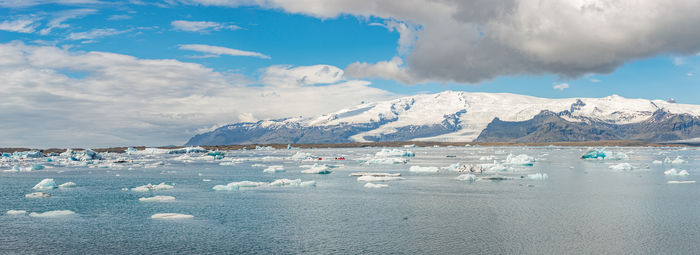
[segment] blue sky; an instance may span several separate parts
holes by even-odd
[[[605,17],[582,16],[578,19],[538,10],[541,18],[572,26],[548,28],[535,34],[525,33],[530,22],[507,27],[514,21],[533,17],[521,3],[515,17],[485,16],[467,11],[458,1],[454,6],[436,5],[435,1],[423,0],[401,7],[390,1],[317,1],[255,1],[195,0],[147,1],[50,0],[0,1],[0,40],[2,57],[19,56],[22,60],[0,64],[8,100],[0,113],[5,135],[14,137],[0,146],[65,146],[69,141],[64,137],[87,123],[106,123],[76,143],[94,146],[129,144],[142,140],[147,145],[178,144],[191,135],[211,127],[232,122],[324,113],[369,100],[380,100],[406,95],[454,90],[481,92],[505,92],[552,98],[575,97],[602,97],[614,94],[635,98],[660,99],[675,98],[679,103],[700,104],[698,42],[695,28],[680,28],[683,24],[696,22],[696,14],[684,16],[687,6],[678,3],[678,10],[669,9],[677,18],[651,17],[649,22],[627,29],[620,24],[600,23]],[[601,5],[613,18],[634,20],[634,11],[643,12],[649,5],[620,12],[613,6]],[[35,125],[32,131],[46,135],[31,142],[22,132],[29,125]],[[507,7],[485,4],[477,7],[487,14]],[[269,98],[278,97],[259,105],[245,101],[252,97]],[[124,126],[109,123],[133,116]],[[653,23],[668,24],[665,29],[653,27]],[[641,35],[632,30],[648,26]],[[341,78],[326,72],[344,72]],[[590,32],[588,24],[597,29]],[[113,73],[123,71],[124,77]]]

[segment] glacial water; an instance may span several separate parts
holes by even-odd
[[[693,148],[608,148],[607,152],[624,152],[629,159],[581,160],[586,148],[556,147],[455,147],[451,148],[397,148],[414,152],[415,157],[404,157],[406,164],[365,164],[356,159],[373,158],[380,148],[227,151],[222,160],[201,153],[141,155],[103,154],[104,160],[67,161],[61,156],[54,156],[51,163],[44,159],[4,159],[0,165],[0,254],[169,254],[173,253],[198,254],[467,254],[700,254],[700,190],[697,183],[672,184],[668,181],[690,181],[700,179],[700,150]],[[497,175],[507,179],[498,181],[479,179],[473,182],[453,179],[463,173],[441,168],[437,173],[409,172],[410,166],[445,167],[455,163],[478,164],[502,163],[509,155],[526,154],[536,159],[532,166],[515,165],[475,174],[476,178]],[[269,182],[282,178],[316,182],[316,187],[264,186],[217,192],[212,187],[240,181]],[[404,180],[371,183],[389,185],[383,188],[365,188],[354,172],[400,173]],[[26,198],[33,186],[46,178],[54,178],[56,185],[71,181],[77,184],[75,188],[46,190],[52,197]],[[302,166],[315,164],[339,165],[329,174],[301,174]],[[172,185],[173,189],[139,192],[130,189],[150,183],[155,185],[163,182]],[[29,213],[70,209],[75,215],[49,217],[30,217]],[[192,215],[191,219],[151,219],[155,213],[176,213]],[[140,202],[139,197],[174,196],[173,202]],[[304,161],[289,158],[300,151],[325,159]],[[36,163],[47,168],[26,172],[12,172],[12,166],[26,167]],[[688,170],[688,177],[663,175],[670,168]],[[285,172],[263,173],[264,168],[281,164]],[[546,173],[545,180],[530,180],[527,174]],[[617,170],[609,167],[624,163],[631,165],[632,170]],[[679,156],[686,162],[663,163],[665,158],[675,159]],[[9,216],[7,210],[24,210],[28,212]]]

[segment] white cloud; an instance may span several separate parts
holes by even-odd
[[[251,86],[240,74],[216,72],[202,65],[167,59],[140,59],[132,56],[103,52],[75,52],[52,46],[33,46],[18,42],[0,44],[0,75],[3,79],[3,88],[0,92],[0,119],[13,121],[0,121],[0,133],[4,146],[29,146],[52,147],[80,146],[151,145],[182,144],[198,130],[216,124],[303,115],[314,116],[353,105],[363,101],[383,100],[394,96],[386,91],[369,87],[367,81],[344,81],[324,72],[307,80],[318,82],[336,82],[329,85],[290,87],[279,87],[275,85]],[[287,67],[292,77],[301,72],[304,67]],[[338,71],[338,68],[329,66],[328,70]],[[311,66],[309,70],[323,70]]]
[[[420,78],[413,76],[403,65],[403,60],[399,57],[395,57],[388,61],[383,61],[373,64],[356,62],[349,65],[345,70],[346,76],[354,78],[375,78],[392,79],[407,84],[417,82]]]
[[[598,83],[602,81],[600,80],[595,78],[591,78],[589,81],[594,83]]]
[[[533,1],[527,0],[475,0],[471,1],[453,0],[410,0],[406,1],[386,0],[270,0],[263,1],[181,0],[180,3],[220,6],[258,5],[321,18],[333,18],[343,14],[391,20],[420,27],[410,53],[405,56],[406,64],[399,73],[393,68],[386,69],[386,65],[362,65],[367,73],[375,76],[390,77],[405,83],[416,83],[426,81],[476,83],[499,76],[525,74],[539,75],[551,73],[564,77],[580,77],[590,73],[610,73],[627,62],[666,53],[682,55],[691,55],[700,51],[700,15],[696,14],[700,6],[700,1],[692,0],[667,1],[649,0],[574,0],[570,1],[552,0]],[[400,38],[399,45],[407,45],[409,35],[404,33]],[[389,71],[379,76],[381,71]]]
[[[562,91],[565,89],[569,88],[570,87],[568,83],[563,83],[559,84],[555,84],[553,87],[553,89],[556,89]]]
[[[257,52],[247,51],[228,48],[224,47],[207,45],[197,44],[187,44],[183,45],[180,45],[179,48],[181,50],[198,51],[196,52],[207,53],[211,55],[206,55],[203,57],[218,56],[222,55],[237,56],[243,56],[256,57],[266,59],[270,59],[270,57],[264,54]]]
[[[308,85],[323,84],[327,84],[340,82],[343,78],[343,70],[334,66],[326,65],[319,65],[295,67],[285,66],[280,66],[278,65],[265,68],[261,78],[262,83],[277,87],[296,87]]]
[[[11,21],[7,20],[0,22],[0,30],[13,32],[26,33],[34,33],[38,24],[35,24],[36,20],[31,18],[19,18]]]
[[[694,76],[694,73],[687,73],[687,76],[690,77]]]
[[[85,32],[80,32],[70,33],[67,38],[67,39],[72,40],[92,40],[103,37],[121,34],[128,32],[130,31],[128,30],[118,30],[110,28],[105,28],[107,29],[95,29]]]
[[[93,4],[104,4],[104,2],[97,0],[0,0],[0,7],[9,8],[22,8],[46,4],[74,5]]]
[[[76,19],[81,18],[88,15],[94,14],[99,11],[95,9],[89,9],[85,8],[83,9],[75,9],[54,13],[44,29],[40,30],[40,35],[46,35],[50,33],[53,29],[60,28],[68,28],[69,26],[68,24],[64,24],[65,21],[72,19]]]
[[[112,15],[106,19],[109,20],[113,20],[111,21],[120,20],[125,20],[133,18],[131,17],[133,16],[122,14],[118,15]]]
[[[192,32],[206,32],[222,30],[236,30],[241,28],[235,25],[221,23],[217,22],[207,21],[193,21],[177,20],[171,22],[171,25],[177,30]]]

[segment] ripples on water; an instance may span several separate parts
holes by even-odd
[[[699,254],[700,250],[697,240],[700,235],[699,191],[696,184],[667,184],[668,180],[695,180],[699,175],[700,151],[695,149],[655,148],[611,148],[607,150],[627,153],[630,159],[616,161],[580,160],[585,148],[519,147],[472,147],[468,148],[409,148],[417,154],[407,164],[385,165],[363,165],[354,160],[373,155],[379,148],[327,149],[302,150],[327,159],[342,156],[347,160],[323,162],[345,165],[326,175],[302,174],[299,165],[315,163],[287,159],[298,150],[246,151],[230,151],[223,160],[196,160],[186,164],[170,155],[152,156],[137,162],[147,165],[161,160],[165,163],[154,168],[125,168],[54,167],[32,172],[0,173],[0,253],[74,253],[93,254],[174,253],[268,253],[373,254],[400,253],[457,254],[477,253],[486,254],[567,254],[571,253],[606,254]],[[444,167],[454,163],[490,163],[478,160],[482,156],[495,155],[496,160],[503,161],[509,153],[530,155],[537,159],[532,167],[517,167],[501,174],[514,180],[465,182],[453,179],[461,173],[443,171],[433,174],[418,174],[407,171],[412,165]],[[241,181],[269,182],[281,178],[317,181],[316,187],[280,187],[242,188],[237,191],[213,191],[212,186]],[[369,189],[348,174],[359,171],[401,173],[405,180],[388,182],[388,188]],[[53,178],[59,184],[70,181],[77,183],[77,188],[51,190],[52,197],[30,199],[25,197],[34,185],[45,178]],[[31,212],[70,210],[76,212],[75,217],[37,218],[24,215],[5,215],[6,210],[24,210]],[[174,183],[174,189],[142,193],[122,190],[147,184]],[[193,220],[154,220],[149,217],[156,213],[179,213],[193,215]],[[688,162],[680,165],[652,164],[652,160],[672,159],[679,155]],[[671,168],[688,170],[690,177],[666,177],[662,172]],[[252,167],[253,164],[284,165],[285,172],[263,173],[264,167]],[[139,197],[174,196],[174,202],[138,202]],[[535,172],[548,173],[548,180],[538,181],[519,178]],[[625,162],[635,167],[632,171],[613,170],[608,166]],[[241,161],[232,165],[218,165],[232,160]],[[127,155],[107,155],[112,160]]]

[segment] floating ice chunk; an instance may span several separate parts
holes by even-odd
[[[314,159],[316,158],[312,155],[313,154],[302,152],[303,151],[298,151],[297,153],[290,157],[292,158],[290,159],[297,160]]]
[[[527,177],[528,179],[533,180],[544,180],[548,179],[548,174],[544,173],[536,173],[534,174],[528,174]]]
[[[517,156],[513,156],[512,154],[509,154],[507,158],[504,162],[504,164],[509,165],[517,165],[528,166],[532,166],[535,161],[536,160],[532,157],[525,154],[521,154]]]
[[[415,144],[412,144],[408,145],[403,145],[404,148],[414,148],[417,146]]]
[[[301,182],[299,186],[302,187],[315,187],[316,185],[316,181],[304,181],[302,182]]]
[[[625,160],[629,159],[628,155],[622,152],[616,152],[618,153],[612,152],[614,153],[609,153],[612,155],[608,156],[608,159],[617,160]]]
[[[40,158],[44,156],[40,151],[24,151],[20,152],[14,152],[12,155],[12,157],[17,158],[27,159],[28,158]]]
[[[473,182],[477,180],[477,177],[475,175],[471,174],[463,174],[456,177],[454,178],[457,180],[462,181],[466,181]]]
[[[329,174],[331,173],[330,168],[326,165],[321,165],[315,164],[314,166],[308,169],[300,171],[302,172],[300,173],[313,174]]]
[[[268,173],[284,172],[285,170],[283,166],[281,165],[272,165],[263,170],[263,172]]]
[[[209,179],[202,179],[203,182],[210,182],[213,180]]]
[[[606,155],[605,150],[605,148],[599,149],[594,149],[590,148],[580,157],[583,159],[605,159]]]
[[[632,170],[633,168],[633,166],[631,164],[627,163],[622,163],[618,164],[609,166],[610,169],[626,171]]]
[[[54,181],[54,179],[46,178],[48,179],[44,179],[34,186],[32,189],[37,190],[49,190],[54,189],[56,188],[56,184]]]
[[[133,154],[137,152],[138,150],[132,147],[130,147],[126,149],[125,152],[127,154]]]
[[[372,189],[381,188],[385,188],[390,186],[387,184],[376,184],[369,182],[364,185],[364,188],[374,188]]]
[[[72,182],[67,182],[65,183],[64,183],[58,186],[58,188],[63,189],[73,188],[77,187],[76,183]]]
[[[157,185],[153,185],[150,183],[149,183],[146,185],[141,186],[130,189],[133,191],[142,192],[154,191],[163,190],[172,189],[175,187],[167,184],[164,182],[161,183]]]
[[[459,170],[461,165],[459,164],[461,163],[456,163],[445,167],[441,167],[440,169],[448,171],[457,171]]]
[[[226,185],[217,185],[212,188],[212,189],[220,191],[230,191],[237,190],[240,188],[250,188],[259,187],[267,185],[267,183],[263,182],[242,181],[240,182],[233,182],[229,183]]]
[[[382,149],[382,150],[376,153],[375,156],[378,157],[414,157],[415,153],[412,152],[407,150],[391,149]]]
[[[361,172],[354,172],[356,173],[352,173],[348,176],[394,176],[394,177],[402,175],[399,173],[379,173]]]
[[[8,215],[23,215],[27,213],[27,211],[23,210],[9,210],[5,213]]]
[[[288,179],[278,179],[268,184],[271,186],[284,186],[303,187],[307,187],[316,186],[316,182],[314,181],[305,181],[303,182],[299,179],[292,180]]]
[[[215,158],[219,157],[223,158],[224,155],[225,157],[225,152],[221,151],[211,151],[207,153],[207,156],[215,157]]]
[[[687,162],[688,161],[683,160],[680,156],[677,156],[673,161],[672,159],[671,164],[683,164]]]
[[[427,167],[415,166],[411,166],[409,169],[410,172],[419,173],[435,173],[439,171],[438,167]]]
[[[695,183],[697,182],[693,180],[691,181],[669,181],[666,183],[671,184],[690,184]]]
[[[25,195],[26,198],[39,198],[50,197],[51,195],[51,194],[43,192],[34,192]]]
[[[495,156],[491,155],[487,155],[489,156],[482,156],[478,159],[481,161],[490,161],[495,159]]]
[[[689,173],[685,170],[681,170],[679,171],[674,168],[664,171],[664,175],[670,176],[674,176],[685,177],[689,176]]]
[[[498,161],[495,161],[491,164],[481,164],[475,167],[474,170],[478,170],[483,173],[484,168],[486,171],[493,172],[499,172],[510,171],[514,169],[511,167],[506,166],[497,162]]]
[[[663,162],[659,160],[655,160],[651,162],[654,164],[662,164]]]
[[[368,164],[403,164],[407,163],[407,160],[402,158],[370,158],[372,159],[363,160]]]
[[[43,170],[45,167],[41,165],[37,164],[33,164],[31,167],[31,170]]]
[[[197,153],[205,153],[209,151],[201,147],[197,146],[198,147],[188,147],[177,149],[173,149],[168,151],[168,154],[178,154]]]
[[[156,213],[151,216],[151,219],[168,220],[172,220],[191,219],[195,217],[192,215],[183,214],[175,213]]]
[[[264,164],[255,164],[251,165],[251,167],[266,167],[266,165]]]
[[[33,212],[28,215],[31,217],[48,218],[63,217],[72,216],[76,214],[76,213],[70,210],[57,210],[53,211],[49,211],[41,213]]]
[[[139,198],[139,201],[142,202],[170,202],[175,200],[175,197],[171,196],[154,196],[152,197],[145,197]]]
[[[361,176],[357,178],[357,181],[371,182],[382,181],[391,181],[402,180],[406,178],[395,176]]]

